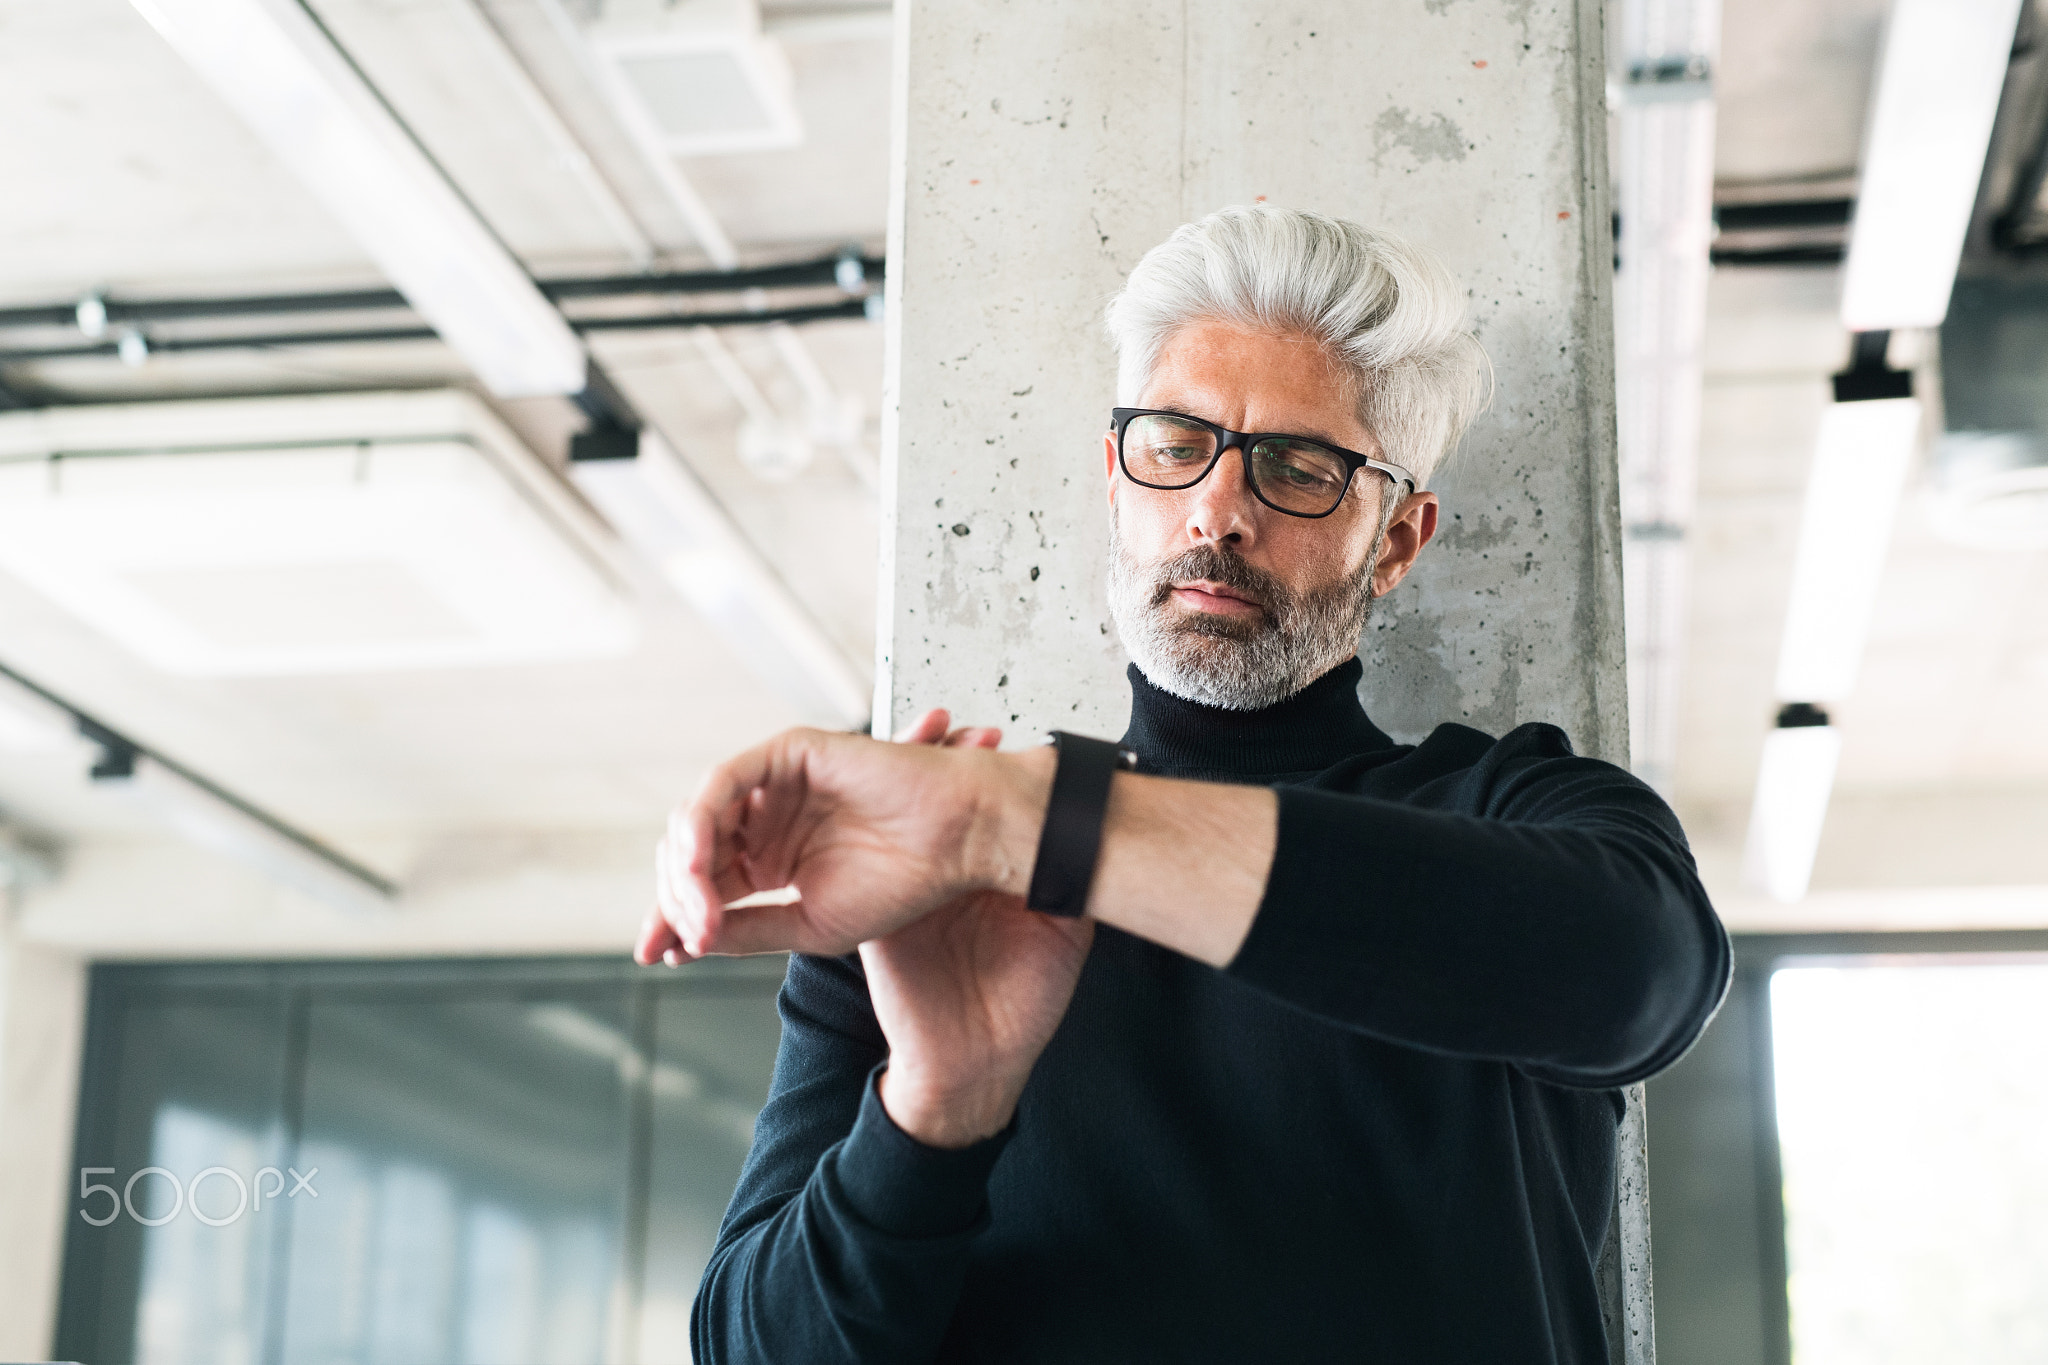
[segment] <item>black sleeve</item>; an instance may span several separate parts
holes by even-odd
[[[742,1362],[867,1362],[914,1365],[935,1355],[963,1284],[968,1246],[988,1222],[986,1184],[1009,1131],[962,1150],[928,1148],[897,1129],[881,1105],[875,1086],[887,1054],[856,960],[793,956],[779,1000],[782,1034],[769,1098],[757,1121],[753,1143],[692,1308],[692,1353],[697,1365],[738,1365]]]
[[[1554,727],[1529,725],[1495,748],[1526,755],[1481,765],[1454,810],[1326,790],[1280,788],[1278,841],[1264,897],[1245,942],[1227,972],[1309,1012],[1383,1038],[1448,1054],[1505,1061],[1539,1079],[1580,1087],[1614,1087],[1645,1079],[1677,1059],[1705,1027],[1725,992],[1733,964],[1728,940],[1699,880],[1676,817],[1648,786],[1613,765],[1573,756]]]

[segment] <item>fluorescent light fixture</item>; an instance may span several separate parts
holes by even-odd
[[[648,429],[637,434],[618,432],[609,457],[576,457],[570,465],[571,478],[628,543],[644,555],[691,604],[715,626],[762,680],[779,691],[807,717],[821,724],[851,725],[868,716],[872,689],[767,564],[658,433]]]
[[[1807,892],[1840,753],[1840,736],[1817,707],[1788,706],[1765,741],[1753,803],[1743,865],[1743,879],[1750,888],[1785,904],[1799,901]]]
[[[408,301],[465,360],[489,389],[501,397],[572,394],[584,388],[586,359],[582,344],[560,314],[409,135],[306,8],[295,0],[132,0],[138,10],[354,236]]]
[[[789,147],[803,140],[788,63],[778,42],[763,36],[761,15],[753,0],[614,0],[586,34],[604,75],[608,94],[638,141],[666,156],[719,154]]]
[[[1893,0],[1876,82],[1845,271],[1841,317],[1852,332],[1935,326],[1943,320],[1975,201],[2010,57],[2021,0]]]
[[[621,655],[635,646],[638,628],[594,517],[475,397],[456,391],[105,406],[0,415],[0,565],[162,670],[186,675],[250,676],[469,666]]]
[[[1852,686],[1877,603],[1880,575],[1921,420],[1921,404],[1914,398],[1889,398],[1833,403],[1825,410],[1806,494],[1776,682],[1777,696],[1784,701],[1830,702],[1846,695]]]
[[[191,842],[227,856],[274,880],[341,910],[357,915],[389,908],[396,889],[389,882],[203,782],[148,755],[127,751],[113,753],[93,774],[94,788],[129,800]]]

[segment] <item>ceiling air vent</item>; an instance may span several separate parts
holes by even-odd
[[[0,566],[160,669],[186,675],[282,675],[497,664],[622,654],[633,647],[638,631],[593,517],[487,408],[464,392],[444,391],[85,406],[0,415]]]
[[[751,0],[613,0],[586,35],[607,77],[608,95],[637,137],[673,155],[704,155],[790,147],[803,140],[787,61],[778,43],[763,36],[759,11]]]

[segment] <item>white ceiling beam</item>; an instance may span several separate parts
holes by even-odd
[[[589,499],[686,600],[715,625],[754,671],[816,724],[853,726],[868,716],[872,687],[801,605],[758,551],[740,534],[698,478],[651,427],[605,458],[578,458],[570,464],[571,477]]]
[[[658,254],[651,240],[561,116],[480,0],[448,0],[449,7],[468,31],[473,44],[546,139],[557,163],[567,171],[637,270],[650,269]]]
[[[585,385],[587,361],[581,340],[299,0],[131,0],[138,10],[362,245],[398,290],[499,397],[574,394]]]

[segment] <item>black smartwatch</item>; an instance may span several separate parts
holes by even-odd
[[[1048,914],[1077,917],[1083,913],[1098,857],[1112,778],[1117,770],[1136,770],[1136,753],[1105,741],[1054,730],[1045,741],[1056,750],[1056,768],[1026,901],[1028,908]]]

